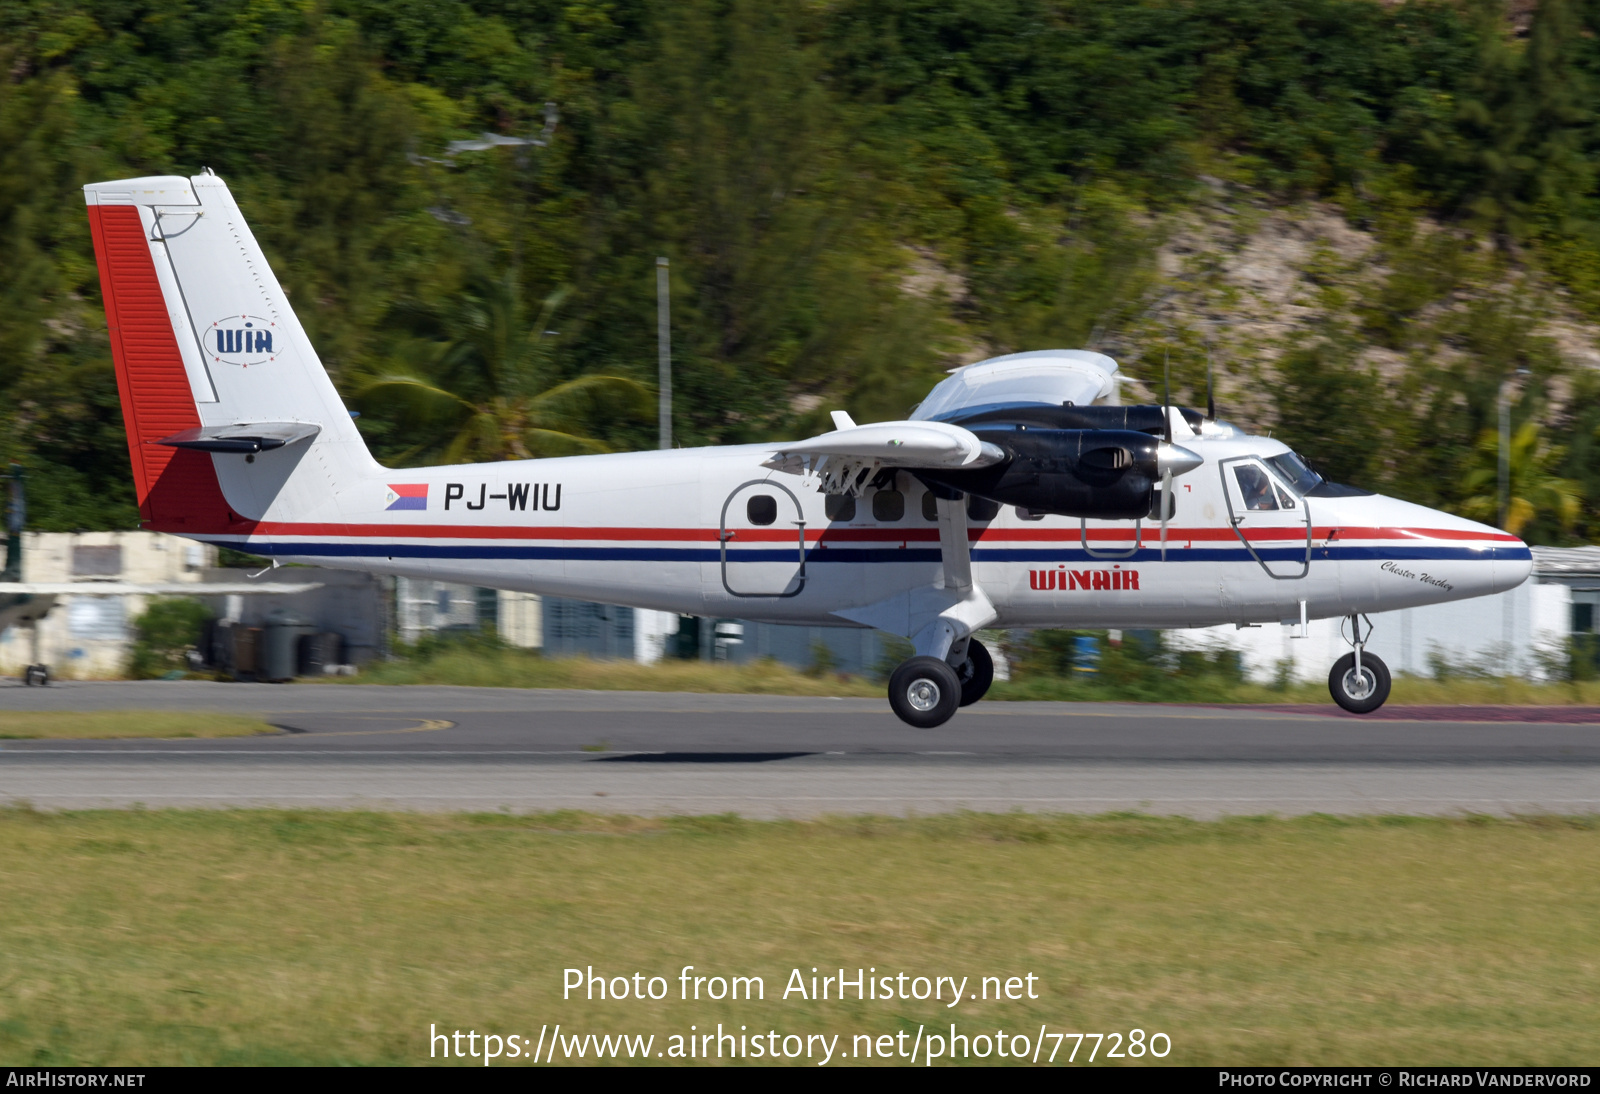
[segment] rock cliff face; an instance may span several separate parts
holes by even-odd
[[[1144,381],[1141,397],[1158,397],[1163,355],[1171,356],[1176,397],[1195,403],[1204,399],[1205,357],[1213,362],[1218,403],[1229,417],[1252,428],[1271,428],[1277,421],[1275,390],[1278,364],[1287,352],[1330,340],[1340,342],[1354,363],[1397,387],[1419,361],[1442,366],[1475,354],[1473,322],[1490,313],[1509,325],[1516,352],[1539,354],[1561,373],[1551,386],[1552,410],[1559,409],[1579,372],[1600,370],[1600,325],[1579,312],[1563,289],[1513,255],[1497,254],[1484,238],[1420,215],[1356,227],[1331,204],[1273,205],[1247,193],[1226,192],[1166,220],[1146,304],[1137,319],[1105,339],[1128,373]]]

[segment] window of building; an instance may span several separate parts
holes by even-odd
[[[825,496],[825,515],[830,521],[847,522],[854,519],[856,510],[855,498],[848,495],[835,495],[831,494]]]
[[[1572,617],[1571,633],[1585,635],[1594,633],[1595,627],[1595,605],[1591,603],[1580,603],[1576,602],[1571,605]]]
[[[777,506],[776,499],[769,495],[754,495],[747,502],[747,518],[752,525],[763,526],[774,524],[777,516]]]
[[[121,546],[101,546],[73,545],[72,550],[72,576],[117,576],[123,572],[122,551]]]
[[[123,600],[119,597],[76,597],[70,601],[67,612],[69,630],[74,639],[123,641],[127,636]]]
[[[873,518],[881,522],[895,522],[904,518],[905,508],[904,494],[896,490],[881,490],[874,493],[872,503]]]

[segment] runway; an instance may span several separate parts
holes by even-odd
[[[47,689],[0,686],[0,709],[81,711],[131,709],[254,712],[281,729],[276,735],[241,739],[161,741],[0,741],[0,802],[49,809],[146,806],[261,806],[534,812],[561,809],[657,814],[730,812],[757,818],[866,813],[904,815],[962,810],[1096,813],[1127,810],[1205,818],[1241,814],[1600,813],[1600,712],[1436,711],[1392,711],[1382,721],[1342,717],[1332,708],[1240,708],[1130,704],[980,703],[934,731],[912,730],[893,717],[885,701],[768,696],[331,685],[67,682]]]

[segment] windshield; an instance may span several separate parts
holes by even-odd
[[[1299,494],[1304,495],[1323,482],[1322,477],[1310,469],[1298,455],[1292,451],[1277,456],[1267,457],[1266,461],[1288,481]]]

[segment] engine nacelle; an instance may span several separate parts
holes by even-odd
[[[969,470],[918,470],[917,475],[926,483],[1042,513],[1097,519],[1136,519],[1150,516],[1156,488],[1162,475],[1160,439],[1147,433],[1128,430],[1038,429],[1021,424],[972,430],[975,436],[1002,449],[1010,458],[1001,464]]]

